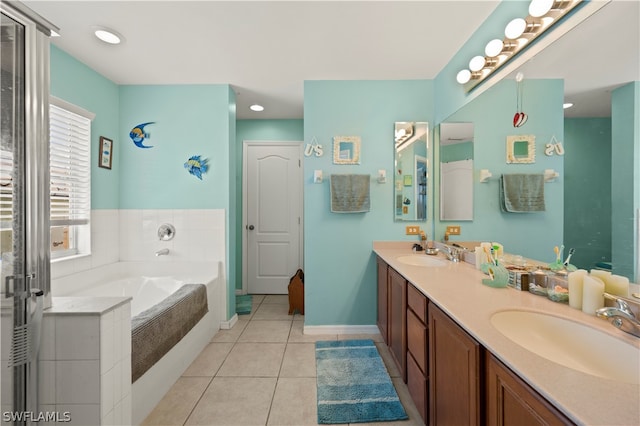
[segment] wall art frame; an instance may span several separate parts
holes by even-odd
[[[108,169],[112,169],[113,147],[114,142],[111,139],[101,136],[99,142],[99,151],[98,166],[102,168]]]

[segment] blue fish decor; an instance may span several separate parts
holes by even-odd
[[[209,159],[201,159],[201,155],[196,155],[189,158],[184,164],[185,169],[191,174],[195,176],[202,181],[202,175],[207,172],[209,167],[207,163]]]
[[[143,144],[144,140],[150,138],[150,134],[144,131],[144,127],[151,124],[154,124],[154,122],[146,122],[148,123],[143,123],[136,126],[131,130],[129,135],[135,145],[140,148],[151,148],[154,146],[145,145]]]

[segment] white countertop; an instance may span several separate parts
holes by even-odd
[[[493,288],[482,284],[481,279],[487,276],[466,262],[455,263],[448,261],[441,253],[437,256],[446,262],[446,266],[434,267],[410,266],[395,260],[400,256],[412,254],[410,242],[374,242],[374,252],[444,311],[481,344],[515,372],[525,381],[573,421],[579,424],[600,425],[640,425],[640,385],[619,382],[594,376],[571,369],[550,361],[523,348],[503,335],[491,325],[490,318],[495,312],[514,309],[543,312],[589,325],[640,348],[640,339],[616,329],[608,322],[540,296],[510,288]]]

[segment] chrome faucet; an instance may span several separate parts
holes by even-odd
[[[163,249],[162,249],[155,252],[155,255],[156,257],[164,255],[168,255],[169,253],[169,249],[167,248]]]
[[[600,318],[607,319],[614,327],[640,338],[640,320],[638,320],[633,312],[625,301],[619,298],[615,298],[616,307],[607,307],[596,310],[596,315]]]
[[[453,262],[459,262],[461,253],[460,249],[456,248],[451,248],[450,246],[446,245],[444,247],[444,253],[448,260],[452,261]]]

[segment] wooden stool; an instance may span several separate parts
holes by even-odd
[[[288,314],[291,315],[297,310],[302,315],[304,315],[304,274],[302,270],[298,269],[294,276],[290,280],[288,287],[289,305],[289,310]]]

